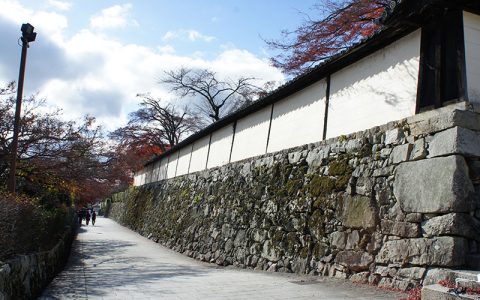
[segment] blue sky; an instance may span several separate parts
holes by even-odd
[[[128,113],[136,109],[139,101],[135,94],[148,92],[167,101],[172,101],[173,97],[166,88],[156,83],[163,72],[184,66],[198,68],[210,68],[223,77],[233,78],[241,76],[258,78],[258,84],[273,80],[280,82],[286,80],[280,71],[270,66],[268,59],[272,54],[261,38],[278,38],[282,29],[292,29],[299,25],[304,17],[300,12],[309,12],[316,1],[310,0],[295,1],[283,0],[213,0],[155,1],[139,0],[130,2],[87,0],[78,1],[52,0],[0,0],[0,75],[0,82],[6,82],[17,78],[20,49],[17,44],[21,24],[27,22],[35,26],[39,36],[29,49],[26,83],[26,93],[38,92],[49,104],[63,108],[66,118],[79,118],[86,113],[95,116],[103,126],[110,130],[126,123]]]

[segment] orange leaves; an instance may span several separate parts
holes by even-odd
[[[375,20],[381,17],[390,1],[382,0],[378,1],[368,0],[345,0],[341,1],[327,0],[322,0],[315,7],[318,14],[323,17],[319,19],[308,19],[295,30],[290,32],[284,30],[281,41],[276,40],[266,41],[271,48],[283,51],[271,59],[274,66],[281,68],[287,73],[294,74],[299,74],[311,67],[325,60],[341,51],[350,47],[363,38],[371,35],[381,27]]]

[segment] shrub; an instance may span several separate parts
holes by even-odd
[[[6,193],[0,192],[0,260],[5,260],[15,255],[24,254],[51,249],[58,241],[60,236],[64,233],[65,227],[73,218],[73,214],[65,207],[46,208],[39,205],[36,199],[20,196],[15,197]]]

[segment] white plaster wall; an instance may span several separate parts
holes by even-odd
[[[178,159],[179,150],[175,152],[170,154],[169,156],[169,160],[167,172],[167,179],[173,178],[175,177]]]
[[[268,152],[273,152],[309,143],[317,142],[322,140],[325,108],[326,80],[321,80],[312,85],[282,100],[275,103],[273,113],[270,136],[268,146]]]
[[[146,175],[145,173],[141,173],[139,176],[139,181],[138,179],[139,185],[141,185],[145,184],[145,175]]]
[[[140,186],[144,184],[146,182],[144,181],[145,175],[143,168],[142,170],[140,170],[135,173],[133,185],[136,186]]]
[[[158,178],[159,176],[160,171],[160,167],[161,161],[159,160],[160,161],[156,161],[153,165],[152,175],[151,182],[155,182],[159,180]]]
[[[465,43],[466,55],[467,77],[468,94],[470,102],[480,103],[480,15],[473,14],[468,12],[464,12]]]
[[[231,147],[232,143],[233,131],[233,124],[230,124],[212,133],[212,138],[211,142],[207,168],[211,168],[227,164],[229,161]]]
[[[153,165],[147,165],[149,166],[145,167],[145,180],[144,178],[145,183],[150,183],[152,182],[153,170]]]
[[[331,76],[331,91],[327,130],[327,138],[334,137],[363,130],[413,115],[415,110],[419,64],[421,31],[418,30],[348,67],[347,67]]]
[[[180,156],[179,156],[177,169],[176,176],[180,176],[183,175],[188,174],[189,165],[190,161],[192,147],[191,145],[187,145],[181,149],[180,150]]]
[[[162,180],[167,179],[167,171],[168,161],[168,157],[163,157],[160,164],[158,181]]]
[[[207,161],[208,151],[210,139],[210,135],[208,135],[194,142],[192,153],[189,173],[197,172],[198,171],[205,170]]]
[[[271,113],[271,105],[260,110],[237,121],[231,158],[232,162],[241,160],[247,158],[265,154]]]

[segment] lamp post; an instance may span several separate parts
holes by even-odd
[[[16,190],[16,164],[18,144],[18,137],[20,126],[20,121],[21,107],[23,95],[23,90],[25,70],[27,51],[28,46],[29,48],[29,42],[35,41],[36,37],[36,33],[34,32],[34,28],[31,24],[27,23],[28,24],[22,24],[21,29],[22,35],[21,39],[22,43],[22,48],[18,84],[17,90],[16,107],[14,125],[13,139],[11,147],[11,161],[9,178],[8,185],[8,189],[11,193],[15,194]]]

